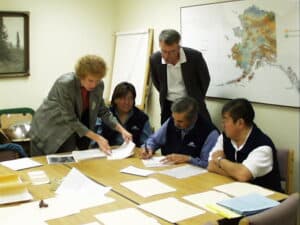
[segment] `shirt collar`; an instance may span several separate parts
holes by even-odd
[[[231,142],[233,146],[236,150],[236,151],[240,151],[244,146],[248,139],[253,129],[253,126],[252,126],[247,135],[243,144],[238,147],[236,143],[236,141],[235,143],[232,139]]]

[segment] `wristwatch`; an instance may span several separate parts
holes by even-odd
[[[220,161],[225,158],[221,157],[223,156],[218,156],[217,159],[217,163],[219,168],[221,168]]]

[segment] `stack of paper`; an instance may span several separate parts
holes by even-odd
[[[124,159],[133,155],[134,154],[135,144],[131,141],[127,143],[125,141],[119,148],[112,150],[111,156],[110,154],[109,156],[108,154],[107,159],[111,160]]]
[[[106,154],[102,151],[99,149],[87,149],[89,150],[72,151],[72,154],[76,162],[77,162],[88,159],[99,158],[106,157]]]
[[[0,176],[0,204],[4,204],[31,200],[33,199],[27,188],[28,183],[23,183],[17,175],[8,175],[4,176]]]
[[[279,202],[270,199],[263,196],[259,194],[253,193],[247,195],[233,198],[231,199],[223,200],[216,203],[236,212],[239,214],[246,216],[254,214],[276,206],[279,205]]]
[[[235,197],[240,196],[246,195],[252,193],[256,193],[266,196],[270,195],[274,193],[275,192],[261,187],[260,186],[244,182],[232,182],[232,183],[216,186],[213,188],[219,191],[223,192]]]

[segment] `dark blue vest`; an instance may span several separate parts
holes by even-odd
[[[242,163],[255,148],[266,145],[272,147],[273,163],[273,167],[271,171],[267,174],[261,177],[258,177],[251,181],[250,182],[257,185],[270,189],[277,191],[282,192],[282,189],[280,183],[280,178],[277,157],[275,147],[271,139],[265,134],[254,124],[251,133],[248,138],[245,144],[241,150],[237,152],[237,158],[235,161],[235,150],[232,144],[230,139],[223,133],[223,146],[225,155],[228,160],[235,162]]]
[[[194,157],[199,157],[201,152],[202,147],[209,134],[214,130],[218,130],[213,124],[205,119],[198,113],[198,118],[193,128],[182,138],[181,135],[181,130],[175,127],[173,118],[171,116],[168,124],[167,129],[166,145],[161,149],[163,155],[175,153],[187,155]]]
[[[126,130],[131,133],[133,137],[133,141],[136,145],[138,147],[145,143],[140,143],[140,137],[145,124],[148,120],[148,116],[143,112],[137,108],[135,106],[133,109],[133,114],[128,120],[125,125],[123,125]],[[118,131],[113,130],[108,127],[103,123],[102,126],[102,135],[108,140],[110,145],[116,145],[114,140],[115,140],[118,135],[120,135]],[[118,119],[115,109],[112,106],[110,109],[114,116]]]

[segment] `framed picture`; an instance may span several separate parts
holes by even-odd
[[[29,76],[29,13],[25,12],[16,12],[0,11],[0,78],[3,77]]]

